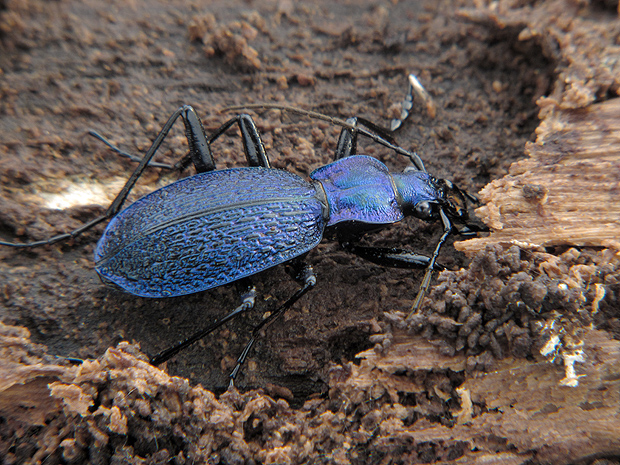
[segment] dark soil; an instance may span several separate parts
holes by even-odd
[[[386,127],[399,112],[410,72],[417,75],[438,106],[433,119],[419,103],[395,136],[401,146],[419,152],[430,174],[454,181],[461,188],[475,194],[490,181],[504,176],[512,162],[520,159],[538,124],[536,100],[550,92],[557,64],[539,40],[517,40],[522,28],[465,20],[458,10],[473,7],[469,1],[372,2],[252,2],[142,1],[127,2],[6,0],[0,3],[0,239],[14,242],[39,240],[72,230],[103,213],[135,166],[86,134],[94,129],[128,153],[143,154],[168,118],[182,104],[193,104],[209,134],[231,116],[222,109],[232,105],[278,102],[338,117],[362,116]],[[49,354],[80,359],[96,358],[121,341],[135,342],[150,357],[238,306],[236,286],[227,286],[185,297],[161,299],[138,298],[103,285],[94,270],[93,251],[104,224],[65,243],[30,249],[0,248],[0,317],[5,324],[25,326]],[[326,394],[332,363],[345,364],[373,345],[369,336],[378,332],[385,312],[410,310],[423,271],[396,270],[370,264],[339,249],[336,243],[324,241],[306,257],[318,276],[317,286],[259,339],[235,385],[242,391],[261,386],[299,406],[315,394]],[[297,285],[280,266],[255,276],[259,297],[255,309],[167,362],[167,372],[219,393],[227,388],[229,374],[254,325],[293,293]],[[332,161],[339,130],[328,123],[272,111],[252,112],[274,166],[306,177],[314,169]],[[442,346],[446,354],[469,348],[472,356],[495,351],[529,357],[532,341],[528,331],[500,344],[483,337],[490,318],[473,322],[465,335],[452,327]],[[364,244],[404,247],[429,255],[442,233],[440,225],[410,219],[364,239]],[[212,146],[218,167],[242,166],[245,162],[239,136],[233,131]],[[193,173],[191,168],[179,173],[150,167],[132,194],[131,201],[151,190]],[[156,159],[173,164],[188,151],[181,123],[177,124]],[[407,160],[364,140],[359,152],[377,157],[396,172],[407,166]],[[470,259],[452,247],[453,239],[442,250],[440,262],[454,271],[467,266]],[[435,309],[448,307],[447,317],[460,318],[441,295],[451,275],[431,295]],[[476,262],[471,277],[485,267],[484,260],[505,265],[511,260],[492,250]],[[539,305],[543,300],[534,280],[519,297]],[[505,272],[501,279],[534,267],[517,261],[518,267]],[[71,190],[75,203],[53,207],[51,201],[60,197],[66,201]],[[417,328],[428,336],[442,334],[434,324]],[[479,358],[468,368],[485,368],[485,359]],[[477,285],[475,279],[460,288]]]
[[[454,16],[459,3],[350,4],[320,3],[294,9],[292,4],[212,2],[208,9],[189,2],[101,5],[97,2],[11,3],[3,15],[0,179],[2,186],[1,230],[4,240],[37,240],[70,230],[102,213],[133,166],[84,134],[93,128],[130,153],[144,152],[169,115],[183,103],[194,105],[209,133],[228,118],[222,107],[247,103],[280,102],[344,118],[358,114],[387,127],[405,94],[408,72],[417,74],[438,105],[437,116],[431,120],[420,103],[396,136],[400,144],[420,153],[430,173],[450,179],[471,193],[505,172],[510,163],[520,156],[537,123],[534,101],[548,90],[553,67],[534,43],[516,43],[516,32],[473,25]],[[186,297],[156,300],[135,297],[105,287],[98,279],[92,264],[93,247],[103,225],[70,243],[26,250],[2,249],[3,321],[28,326],[35,341],[48,345],[51,353],[78,358],[95,357],[121,340],[138,341],[146,354],[155,354],[237,305],[234,286]],[[372,323],[387,309],[406,310],[415,295],[421,274],[367,264],[326,241],[308,255],[319,279],[317,288],[274,325],[256,347],[237,385],[244,388],[274,383],[287,386],[300,397],[321,390],[321,373],[330,361],[349,360],[367,345]],[[168,363],[169,371],[216,390],[226,388],[227,374],[248,336],[248,327],[293,292],[296,286],[281,269],[261,273],[256,280],[260,295],[256,310]],[[255,117],[274,165],[303,176],[332,159],[339,128],[313,120],[268,112]],[[429,254],[441,233],[439,225],[410,220],[368,239],[368,243],[401,246]],[[104,192],[93,204],[58,210],[46,208],[41,196],[62,191],[78,183],[101,187]],[[213,147],[218,167],[238,166],[245,163],[235,131]],[[175,130],[158,159],[172,163],[185,153],[182,127]],[[377,156],[395,170],[402,169],[407,161],[365,142],[359,152]],[[141,182],[140,193],[180,176],[151,168]],[[464,265],[466,258],[447,245],[440,261],[452,269]]]

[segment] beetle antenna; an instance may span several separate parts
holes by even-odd
[[[298,108],[287,105],[270,103],[263,103],[259,104],[253,104],[237,105],[224,108],[220,111],[235,111],[251,109],[262,109],[267,110],[272,109],[276,109],[289,112],[295,114],[325,121],[335,125],[355,131],[359,134],[363,135],[373,141],[409,158],[418,170],[426,172],[424,165],[417,153],[408,151],[397,145],[389,141],[384,137],[374,133],[361,127],[336,117],[332,117],[318,112]]]
[[[318,112],[302,109],[288,105],[272,103],[260,103],[258,104],[250,104],[230,106],[223,109],[220,111],[235,111],[247,109],[276,109],[286,111],[290,113],[325,121],[335,125],[350,129],[357,129],[356,125],[336,117],[329,116]]]

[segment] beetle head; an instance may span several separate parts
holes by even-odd
[[[451,181],[443,179],[438,179],[437,184],[440,194],[440,199],[441,207],[449,218],[461,223],[465,223],[468,221],[469,217],[466,200],[466,196],[471,199],[472,197],[462,191],[455,185]]]
[[[467,194],[462,191],[449,180],[442,179],[430,178],[437,198],[431,200],[424,200],[417,203],[413,208],[413,214],[417,217],[424,220],[431,220],[439,218],[439,209],[443,211],[449,219],[461,223],[466,223],[469,218],[466,199],[477,201],[474,197]]]

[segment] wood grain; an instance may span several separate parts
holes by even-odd
[[[455,244],[459,250],[473,252],[490,243],[527,243],[542,246],[567,245],[604,247],[618,246],[620,234],[620,99],[613,99],[578,110],[558,110],[547,116],[537,130],[537,142],[527,144],[526,152],[529,157],[512,165],[508,175],[487,185],[479,194],[483,206],[476,210],[476,215],[492,228],[492,233],[487,237],[473,239]]]

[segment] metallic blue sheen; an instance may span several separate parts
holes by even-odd
[[[345,221],[356,221],[373,224],[384,224],[393,223],[401,220],[405,217],[398,203],[391,175],[387,167],[377,159],[367,156],[358,155],[344,158],[315,170],[311,173],[310,178],[321,182],[326,193],[330,210],[328,226]]]
[[[437,188],[437,181],[426,172],[415,170],[409,170],[402,173],[393,173],[392,176],[396,190],[401,200],[402,207],[406,211],[423,201],[436,202],[441,195]]]
[[[323,215],[324,206],[319,199],[314,185],[289,172],[257,167],[249,167],[209,172],[186,178],[156,191],[140,199],[113,218],[96,246],[95,263],[97,272],[104,278],[113,282],[133,294],[148,297],[167,297],[195,293],[225,284],[256,273],[296,257],[315,247],[321,240],[325,223]]]
[[[420,201],[436,201],[441,195],[436,186],[436,181],[426,173],[414,170],[392,175],[384,164],[372,157],[357,155],[338,160],[311,173],[309,182],[292,173],[271,168],[251,167],[211,171],[180,180],[143,197],[115,216],[108,225],[95,250],[95,267],[101,277],[136,295],[148,297],[169,297],[195,293],[226,284],[257,273],[301,255],[318,245],[326,227],[346,221],[374,224],[390,224],[401,220]]]

